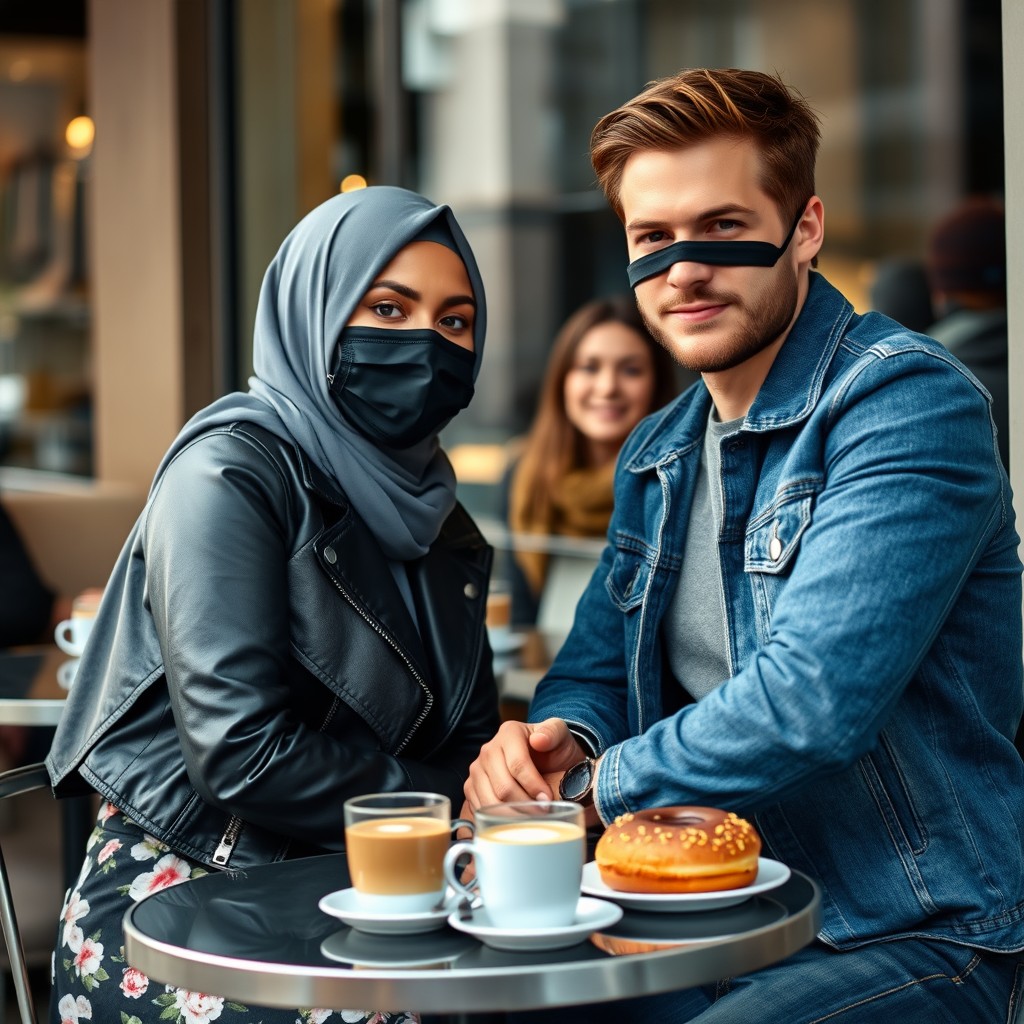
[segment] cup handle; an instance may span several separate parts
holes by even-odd
[[[455,818],[457,819],[452,819],[450,828],[453,833],[463,827],[468,828],[473,835],[475,835],[475,823],[473,820],[462,818]]]
[[[466,853],[473,853],[473,841],[461,841],[453,844],[446,853],[444,860],[443,868],[446,881],[456,892],[472,901],[478,896],[477,892],[472,888],[465,886],[456,875],[456,863],[459,857]]]
[[[68,631],[72,628],[72,624],[71,620],[64,620],[55,628],[55,641],[62,651],[70,655],[76,656],[81,653],[77,646],[73,644],[67,635]]]

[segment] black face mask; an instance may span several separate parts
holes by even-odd
[[[432,329],[391,329],[359,326],[346,328],[341,332],[335,369],[328,377],[329,388],[340,409],[359,431],[372,440],[399,449],[410,447],[437,432],[458,412],[467,406],[474,393],[473,374],[476,356]]]
[[[800,210],[781,246],[761,241],[680,241],[638,258],[628,265],[627,274],[631,287],[663,272],[677,262],[692,262],[710,265],[771,267],[775,265],[790,243],[804,211]]]

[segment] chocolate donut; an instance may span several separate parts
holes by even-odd
[[[761,839],[750,823],[731,812],[701,806],[670,806],[650,809],[618,816],[597,842],[595,857],[602,880],[612,889],[629,892],[662,893],[681,893],[727,890],[750,885],[757,876]]]

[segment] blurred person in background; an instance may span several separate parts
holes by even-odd
[[[669,402],[679,391],[679,376],[671,355],[650,336],[630,294],[589,301],[570,316],[558,333],[550,353],[532,426],[507,477],[508,525],[512,533],[548,537],[601,538],[605,533],[612,513],[615,460],[629,433],[645,416]],[[548,552],[516,547],[511,573],[514,625],[533,624],[551,561]]]
[[[343,801],[366,792],[422,790],[459,798],[470,760],[498,724],[496,689],[485,631],[485,602],[492,552],[455,497],[456,480],[437,433],[470,401],[484,348],[485,296],[474,257],[451,211],[403,189],[378,187],[336,196],[310,212],[285,239],[264,278],[257,309],[250,390],[218,399],[186,424],[158,468],[148,501],[110,577],[46,764],[57,796],[99,793],[102,805],[77,884],[67,896],[57,936],[51,1018],[153,1024],[176,1014],[234,1024],[334,1020],[331,1012],[260,1009],[153,984],[123,961],[121,921],[127,907],[147,893],[207,873],[344,849]],[[348,1010],[344,1021],[400,1021],[409,1015]]]
[[[912,331],[926,333],[935,320],[925,267],[922,260],[911,258],[891,258],[878,261],[869,289],[869,302],[872,310],[885,314]]]
[[[22,539],[9,515],[0,500],[0,648],[48,642],[52,641],[55,625],[70,612],[70,600],[58,596],[41,578]]]
[[[1005,468],[1009,471],[1008,340],[1005,220],[1003,203],[993,198],[974,196],[964,200],[936,223],[928,240],[926,252],[926,273],[937,318],[926,330],[971,370],[992,396],[992,413],[995,421],[1000,455]]]

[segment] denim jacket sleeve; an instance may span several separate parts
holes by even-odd
[[[606,584],[612,553],[610,549],[581,603],[574,630],[538,696],[531,719],[558,713],[592,735],[605,755],[598,781],[597,805],[603,819],[647,805],[706,803],[752,811],[798,794],[802,787],[851,766],[874,745],[924,663],[951,687],[971,690],[984,670],[977,646],[985,628],[954,633],[948,625],[959,602],[974,602],[982,580],[992,601],[1020,601],[1020,573],[1006,481],[997,463],[987,402],[974,379],[933,347],[879,343],[859,353],[836,374],[804,421],[768,443],[748,528],[744,572],[725,584],[753,590],[749,622],[730,614],[735,674],[702,700],[661,721],[627,724],[630,704],[651,683],[630,675],[638,651],[624,641],[622,606]],[[787,493],[800,495],[808,514],[779,567],[762,557],[753,525],[759,514],[785,503]],[[658,643],[657,567],[637,597],[637,614],[652,616],[650,628],[633,632],[641,644]],[[639,504],[620,465],[616,503]]]

